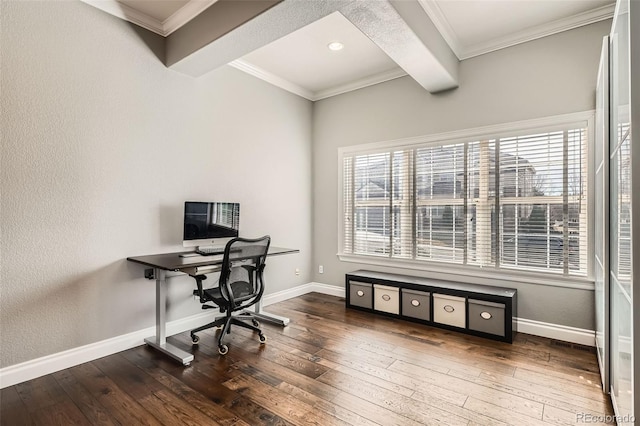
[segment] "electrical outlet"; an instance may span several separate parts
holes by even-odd
[[[300,270],[301,269],[297,268],[295,270],[295,275],[298,276],[300,275]]]
[[[318,270],[318,271],[320,274],[324,273],[324,269],[323,265],[319,265]]]

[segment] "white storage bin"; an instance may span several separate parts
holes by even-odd
[[[461,328],[466,328],[465,297],[460,297],[442,294],[433,293],[433,321],[439,323]]]
[[[399,288],[375,284],[374,285],[374,310],[399,315]]]

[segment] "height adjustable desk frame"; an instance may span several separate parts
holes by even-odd
[[[146,279],[155,279],[156,283],[156,335],[144,339],[146,344],[180,362],[184,365],[189,365],[194,359],[193,355],[167,342],[166,327],[167,285],[167,271],[179,272],[191,275],[198,275],[218,272],[222,269],[223,255],[203,256],[191,256],[192,252],[177,252],[170,253],[133,257],[126,260],[150,267],[143,272]],[[254,305],[255,312],[250,313],[262,320],[284,326],[289,323],[289,319],[266,312],[262,310],[261,301]],[[274,247],[269,247],[268,256],[272,256],[296,253],[300,250]],[[235,258],[232,253],[231,258]]]

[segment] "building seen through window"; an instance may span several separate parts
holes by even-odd
[[[575,275],[587,275],[587,152],[586,129],[579,128],[519,136],[488,139],[460,143],[388,149],[379,152],[348,155],[343,158],[342,168],[344,224],[343,235],[343,253],[425,261],[445,262],[485,267],[526,269]]]

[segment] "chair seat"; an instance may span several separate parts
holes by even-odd
[[[253,296],[253,289],[250,283],[246,282],[233,282],[231,286],[236,303],[241,302]],[[219,306],[226,306],[227,302],[223,297],[221,293],[220,287],[213,287],[215,288],[205,289],[203,292],[206,300],[210,301],[214,303]]]

